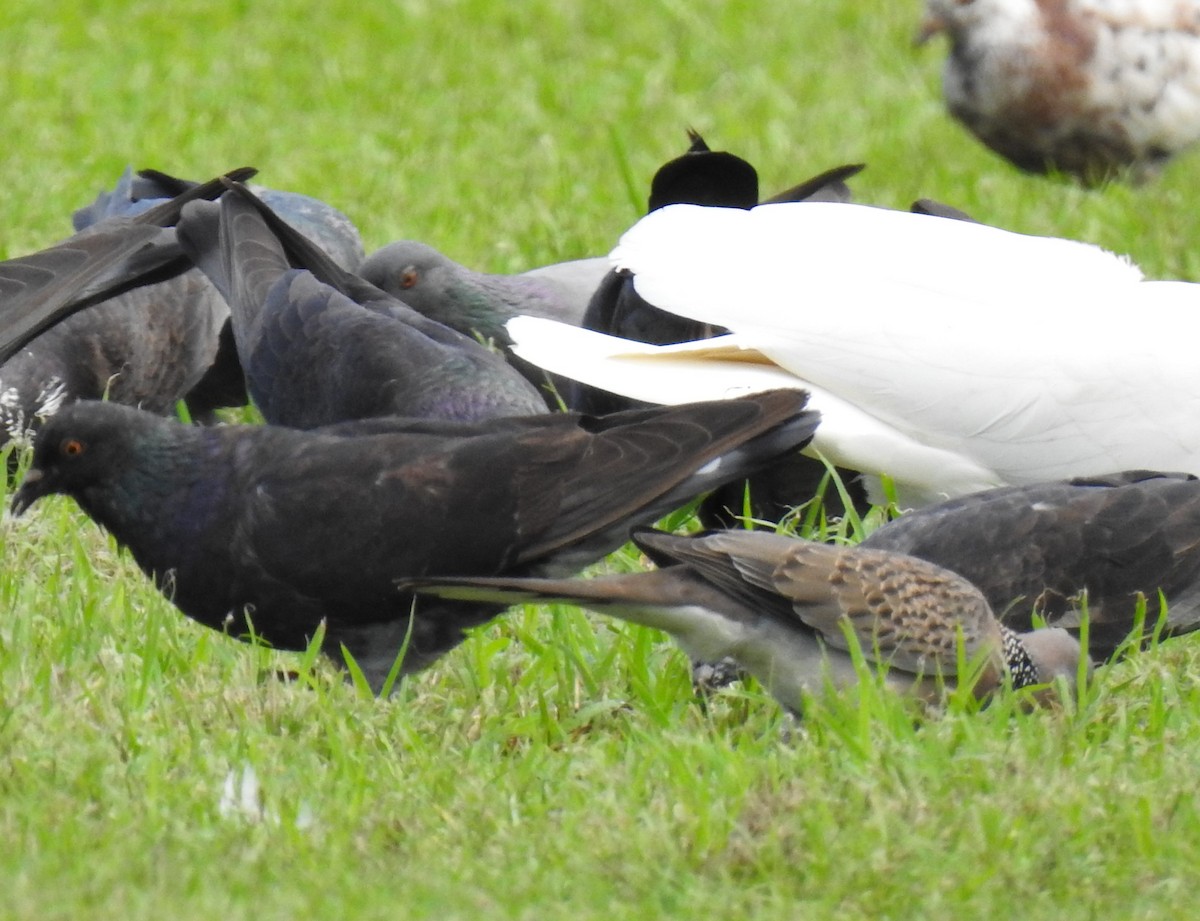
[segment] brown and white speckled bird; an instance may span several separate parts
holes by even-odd
[[[1066,172],[1089,184],[1125,175],[1138,182],[1153,177],[1170,157],[1200,139],[1200,0],[927,0],[927,12],[918,41],[945,32],[951,45],[942,77],[947,109],[990,148],[1028,172]]]
[[[970,665],[974,693],[985,696],[1010,676],[1015,688],[1050,683],[1060,676],[1073,683],[1080,665],[1080,645],[1066,630],[1053,628],[1018,634],[1000,625],[983,595],[967,580],[926,561],[894,552],[812,543],[764,531],[717,531],[692,537],[641,529],[632,538],[662,568],[649,572],[581,579],[495,578],[423,578],[403,583],[403,588],[448,599],[514,603],[555,601],[570,603],[670,633],[692,658],[712,662],[729,657],[756,676],[787,709],[800,713],[804,694],[821,691],[827,680],[836,686],[853,685],[860,677],[849,652],[848,629],[869,663],[887,662],[886,684],[931,700],[939,692],[939,679],[952,686],[959,678],[960,662]]]

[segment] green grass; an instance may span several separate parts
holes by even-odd
[[[758,689],[733,689],[703,706],[692,698],[684,658],[656,635],[561,608],[516,610],[384,702],[365,697],[322,664],[311,682],[285,685],[259,676],[299,660],[243,646],[186,622],[69,502],[49,501],[0,531],[0,916],[16,918],[695,918],[1185,917],[1200,879],[1200,825],[1190,787],[1200,755],[1200,660],[1195,642],[1176,640],[1097,673],[1095,684],[1067,707],[1025,714],[1010,700],[981,712],[954,702],[940,718],[920,719],[909,703],[870,689],[830,698],[794,729]],[[1090,191],[1014,173],[945,118],[937,93],[941,49],[911,49],[919,3],[574,2],[165,3],[8,0],[0,9],[3,257],[29,251],[67,234],[69,215],[131,162],[201,178],[240,164],[258,165],[263,183],[320,195],[355,218],[371,248],[400,237],[421,238],[471,266],[498,271],[605,252],[636,215],[655,167],[682,150],[686,125],[755,162],[768,193],[843,161],[870,164],[854,187],[862,200],[898,207],[928,195],[1011,229],[1086,238],[1132,255],[1154,276],[1200,278],[1199,155],[1178,161],[1155,186]],[[250,765],[261,783],[261,811],[221,814],[225,777]],[[627,550],[605,565],[640,565]]]

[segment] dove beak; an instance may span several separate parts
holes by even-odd
[[[913,37],[913,46],[921,47],[934,37],[946,31],[947,26],[945,20],[939,16],[931,14],[925,17]]]
[[[47,493],[44,473],[39,469],[34,468],[28,471],[19,490],[13,498],[12,507],[12,514],[19,517],[36,501]]]

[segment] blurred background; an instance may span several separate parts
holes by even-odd
[[[1200,156],[1182,156],[1151,186],[1087,191],[1065,181],[1023,175],[981,145],[945,113],[939,87],[945,40],[914,47],[922,5],[784,0],[768,9],[748,2],[531,2],[504,4],[465,0],[358,3],[228,2],[166,3],[9,0],[0,11],[0,131],[3,135],[0,255],[14,255],[67,234],[69,211],[112,183],[127,163],[199,179],[236,165],[255,164],[264,184],[319,196],[342,208],[359,224],[369,249],[401,236],[422,239],[471,267],[501,272],[606,251],[643,208],[650,178],[659,164],[683,151],[690,125],[716,149],[729,149],[756,164],[766,194],[834,165],[864,161],[869,167],[852,185],[861,201],[899,208],[924,195],[956,205],[985,221],[1016,230],[1084,238],[1132,255],[1154,276],[1197,278],[1200,268],[1187,242],[1198,236],[1190,194],[1200,176]]]

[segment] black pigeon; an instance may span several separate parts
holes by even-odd
[[[746,209],[759,205],[758,173],[750,163],[731,153],[711,150],[699,134],[689,129],[689,151],[661,167],[653,178],[647,211],[652,212],[671,204],[695,204]],[[819,492],[828,472],[824,464],[814,458],[794,457],[781,462],[776,469],[762,471],[750,484],[732,483],[708,497],[699,510],[699,518],[708,528],[737,527],[746,514],[759,521],[777,521]],[[635,290],[630,272],[609,271],[593,296],[581,325],[585,328],[636,341],[662,345],[711,338],[727,330],[673,314],[647,303]],[[849,201],[851,197],[845,182],[865,168],[860,164],[837,167],[766,200],[770,202],[801,201]],[[599,414],[645,405],[634,400],[569,380],[559,387],[571,409]],[[868,505],[865,492],[853,470],[836,470],[859,513],[865,513]],[[825,491],[825,511],[834,517],[846,512],[839,493],[830,485]]]
[[[187,201],[221,195],[226,187],[218,179],[190,187],[179,195],[130,217],[104,222],[44,251],[0,263],[0,298],[4,311],[0,347],[0,439],[22,438],[67,401],[102,397],[165,412],[196,383],[212,359],[216,325],[209,313],[169,301],[160,303],[144,293],[168,283],[187,291],[187,282],[174,282],[191,267],[169,230]],[[245,179],[255,172],[247,168],[228,175]]]
[[[135,216],[75,235],[42,251],[0,262],[0,303],[3,307],[5,321],[0,332],[0,362],[6,360],[29,339],[73,313],[154,277],[168,277],[187,266],[178,248],[168,244],[171,235],[159,231],[176,223],[184,204],[192,200],[218,198],[224,191],[223,177],[239,181],[255,174],[254,168],[242,168],[202,184],[196,184],[180,196],[159,203]]]
[[[807,542],[764,531],[721,531],[687,537],[648,530],[634,533],[634,541],[661,566],[657,571],[583,579],[445,577],[404,583],[421,594],[476,603],[567,602],[671,633],[690,655],[710,660],[729,656],[752,673],[792,712],[800,713],[804,695],[858,682],[860,675],[851,655],[847,634],[852,635],[867,664],[887,664],[888,686],[932,698],[940,692],[939,679],[952,684],[965,676],[978,696],[989,694],[1010,674],[1013,687],[1046,684],[1061,676],[1072,685],[1080,668],[1080,643],[1062,630],[1041,630],[1019,635],[1001,626],[980,591],[959,576],[920,559],[893,552]]]
[[[1089,650],[1094,658],[1108,659],[1134,627],[1139,596],[1147,599],[1147,631],[1155,627],[1160,590],[1168,603],[1167,634],[1183,633],[1200,627],[1200,481],[1189,475],[1133,471],[1110,476],[987,490],[908,513],[870,534],[862,546],[914,555],[961,574],[980,589],[1006,625],[1018,630],[1030,629],[1035,611],[1050,624],[1077,630],[1081,595],[1085,595],[1089,624]]]
[[[470,420],[547,411],[541,395],[498,354],[420,314],[352,273],[345,272],[307,239],[279,219],[245,187],[236,185],[220,206],[199,204],[189,207],[177,231],[183,246],[229,301],[234,335],[250,394],[268,422],[301,429],[381,415]]]
[[[735,400],[629,412],[599,419],[570,413],[469,423],[378,418],[308,432],[273,426],[192,427],[116,404],[85,402],[64,409],[41,430],[28,476],[12,502],[17,515],[45,494],[66,493],[131,552],[139,565],[186,615],[240,638],[251,632],[281,649],[302,649],[324,623],[324,649],[336,659],[343,644],[378,690],[406,642],[405,673],[425,666],[462,640],[463,630],[491,619],[503,606],[418,601],[396,589],[396,579],[453,573],[561,576],[576,571],[624,543],[631,528],[652,521],[713,486],[742,476],[781,453],[795,450],[810,440],[819,416],[803,409],[807,394],[781,390]]]

